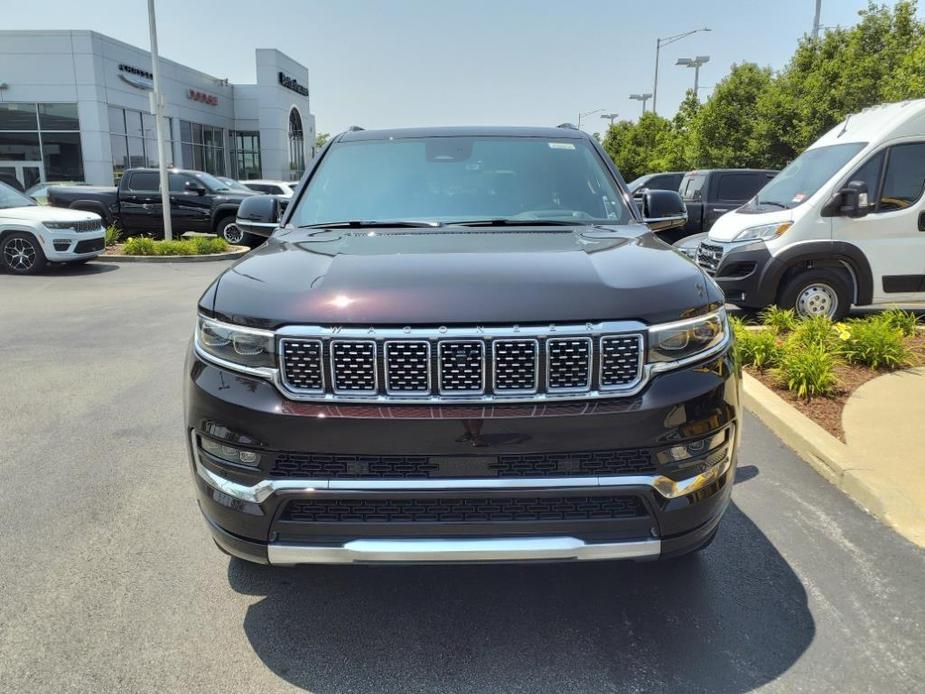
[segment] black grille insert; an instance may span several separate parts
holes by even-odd
[[[426,341],[387,341],[385,345],[386,379],[386,391],[390,394],[429,394],[431,389],[430,380],[430,344]]]
[[[321,340],[283,340],[282,345],[284,376],[289,387],[298,390],[319,392],[323,390],[323,373],[322,360],[323,352]]]
[[[591,370],[592,342],[590,338],[556,338],[548,340],[548,390],[555,391],[589,390],[591,382]]]
[[[498,340],[493,343],[494,385],[494,392],[533,392],[537,390],[538,363],[538,340]]]
[[[293,501],[288,504],[282,516],[283,521],[307,523],[475,523],[500,522],[577,521],[634,518],[646,515],[645,508],[637,496],[586,496],[532,497],[518,496],[514,497],[447,498],[432,497],[377,499],[320,499]]]
[[[364,393],[368,394],[377,392],[376,354],[376,342],[361,340],[356,341],[336,340],[331,342],[332,381],[334,391],[340,393]]]
[[[640,338],[636,336],[609,336],[601,339],[600,360],[600,384],[602,388],[627,386],[636,382],[640,376]]]
[[[440,371],[440,389],[441,393],[458,394],[476,394],[484,391],[484,343],[479,340],[461,340],[457,341],[445,340],[438,343]]]

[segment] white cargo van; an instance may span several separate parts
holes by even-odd
[[[708,234],[679,241],[721,287],[730,303],[753,309],[775,304],[795,309],[800,316],[825,315],[838,320],[854,305],[925,302],[925,99],[872,107],[851,116],[823,136],[768,183],[745,205],[720,217]]]

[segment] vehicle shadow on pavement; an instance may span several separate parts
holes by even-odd
[[[463,692],[664,691],[746,692],[775,679],[794,664],[812,641],[816,630],[803,587],[791,568],[752,521],[732,503],[713,546],[700,555],[666,562],[404,567],[301,567],[290,569],[258,566],[234,559],[229,562],[228,581],[239,594],[266,596],[248,608],[242,625],[255,652],[272,671],[290,683],[315,692],[459,691]]]

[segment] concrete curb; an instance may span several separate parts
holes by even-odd
[[[786,444],[822,476],[841,490],[867,511],[911,541],[921,545],[921,538],[914,535],[890,514],[891,500],[895,495],[895,490],[877,484],[877,478],[859,464],[847,446],[800,412],[762,383],[745,372],[743,378],[743,405],[752,412]]]
[[[240,258],[253,249],[245,246],[232,246],[234,250],[224,253],[207,255],[185,256],[166,256],[108,255],[101,255],[96,257],[94,261],[114,263],[184,263],[218,261]]]

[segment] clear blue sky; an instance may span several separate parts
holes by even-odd
[[[706,25],[713,32],[696,34],[662,50],[658,111],[664,115],[673,114],[685,90],[693,85],[693,70],[674,66],[678,56],[711,55],[711,60],[701,71],[701,85],[712,87],[734,62],[751,61],[777,68],[783,67],[801,35],[810,31],[815,0],[572,0],[468,0],[450,3],[443,0],[328,0],[157,0],[160,54],[236,83],[254,80],[254,48],[275,47],[309,67],[312,111],[316,114],[318,132],[340,132],[354,123],[368,128],[425,125],[474,124],[548,125],[577,120],[577,113],[602,108],[636,119],[641,105],[627,98],[631,92],[652,91],[656,39]],[[141,47],[148,47],[146,0],[44,0],[32,2],[0,0],[3,29],[92,29]],[[852,25],[867,0],[823,0],[823,26]],[[606,123],[595,114],[582,127],[589,131],[602,130]]]

